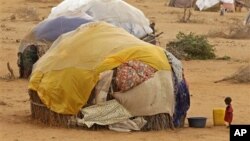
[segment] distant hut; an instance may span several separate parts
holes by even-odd
[[[235,11],[241,12],[242,8],[244,7],[248,10],[249,10],[250,4],[250,0],[235,0]]]
[[[222,8],[226,9],[229,13],[229,11],[234,12],[235,10],[235,0],[197,0],[196,3],[197,9],[196,7],[197,11],[199,9],[201,12],[202,10],[209,11],[216,11],[216,12],[220,10]]]
[[[193,7],[194,3],[196,0],[170,0],[169,2],[169,6],[172,7],[180,8],[184,8],[184,14],[182,20],[184,22],[190,21],[189,20],[192,14],[191,9]],[[188,12],[188,13],[185,12],[189,11]]]
[[[169,2],[169,6],[173,7],[184,8],[191,8],[193,5],[195,0],[170,0]]]

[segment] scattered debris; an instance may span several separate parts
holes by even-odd
[[[3,25],[2,23],[0,27],[2,31],[14,31],[16,29],[13,27],[9,27],[4,24]]]
[[[16,78],[15,77],[14,72],[13,74],[13,70],[10,66],[9,62],[7,62],[7,67],[10,73],[11,80],[12,79]]]
[[[16,43],[20,43],[20,39],[16,39]]]
[[[39,14],[36,9],[37,8],[31,7],[23,7],[18,9],[17,9],[16,13],[17,13],[18,18],[31,21],[38,21],[40,20],[39,15]]]
[[[216,60],[230,60],[232,58],[228,56],[224,56],[222,57],[217,57]]]
[[[5,28],[7,26],[5,24],[1,24],[1,28]]]
[[[3,101],[0,101],[0,105],[3,105],[4,106],[8,104]]]
[[[7,68],[9,72],[9,73],[4,76],[1,76],[0,79],[6,80],[9,81],[15,80],[16,78],[14,74],[13,70],[10,65],[8,61],[7,64]]]
[[[10,16],[10,20],[12,21],[16,20],[16,16],[14,14]]]
[[[189,22],[192,14],[191,9],[192,8],[184,8],[183,15],[183,16],[180,20],[180,22],[185,23]],[[187,12],[188,12],[188,13],[187,14]]]

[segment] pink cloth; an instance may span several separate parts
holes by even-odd
[[[234,4],[230,3],[223,3],[223,8],[226,9],[233,11],[235,11],[235,9]]]

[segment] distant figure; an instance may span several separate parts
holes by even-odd
[[[224,2],[223,0],[220,0],[219,5],[220,3],[220,15],[222,16],[227,12],[228,13],[235,12],[235,7],[234,0],[231,0],[231,2],[228,0],[228,2]]]
[[[155,34],[155,22],[151,22],[153,23],[150,23],[150,27],[152,30],[153,31],[152,34]]]
[[[220,16],[223,16],[225,12],[225,10],[222,2],[220,2]]]
[[[231,97],[226,97],[224,101],[225,101],[225,103],[227,106],[225,112],[225,114],[224,121],[228,123],[228,128],[231,124],[233,119],[233,109],[231,104],[232,100]]]

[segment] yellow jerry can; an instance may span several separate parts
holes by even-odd
[[[225,124],[224,119],[225,113],[225,109],[223,108],[217,108],[213,109],[213,120],[214,126],[224,126]]]

